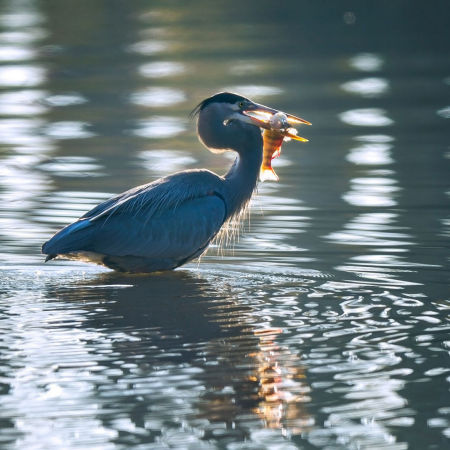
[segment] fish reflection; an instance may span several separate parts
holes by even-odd
[[[300,358],[278,344],[276,340],[282,330],[271,328],[251,328],[247,333],[235,337],[228,343],[217,346],[217,342],[212,342],[207,353],[214,360],[219,353],[224,369],[222,375],[207,392],[199,403],[200,417],[205,418],[214,423],[226,423],[228,429],[239,430],[244,433],[252,428],[258,427],[281,430],[283,435],[299,434],[311,428],[315,421],[308,413],[304,404],[310,400],[308,394],[310,389],[306,382],[306,373]]]
[[[179,271],[152,277],[132,277],[104,274],[94,281],[86,281],[48,293],[50,298],[82,301],[87,312],[83,328],[103,331],[108,334],[111,347],[107,352],[91,343],[92,351],[102,357],[103,370],[94,372],[99,376],[108,375],[108,381],[103,380],[96,394],[104,403],[105,411],[109,402],[119,405],[134,423],[134,427],[148,428],[147,423],[153,432],[166,433],[170,441],[170,432],[159,429],[161,423],[185,421],[195,428],[197,423],[205,439],[231,437],[245,439],[254,428],[276,429],[278,436],[298,434],[311,427],[314,421],[305,408],[305,403],[309,401],[306,371],[297,355],[277,342],[283,330],[271,328],[255,309],[233,299],[225,286],[215,288],[204,279],[194,274]],[[132,404],[139,404],[139,414],[133,411]],[[105,361],[105,354],[115,355]],[[103,421],[108,422],[107,413]]]
[[[256,374],[250,379],[259,385],[258,394],[260,401],[254,411],[263,419],[266,426],[270,428],[279,428],[286,432],[294,434],[299,434],[309,429],[314,422],[304,407],[304,403],[310,400],[308,394],[310,390],[306,383],[306,374],[299,358],[277,345],[275,338],[283,330],[269,329],[255,332],[259,339],[259,352],[253,355],[258,363]],[[290,363],[288,367],[280,365],[280,359],[289,360]]]

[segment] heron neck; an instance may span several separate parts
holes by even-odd
[[[225,176],[225,185],[227,186],[228,194],[227,198],[229,199],[228,210],[229,217],[237,214],[244,209],[251,197],[256,186],[262,160],[262,142],[255,147],[244,152],[239,152],[238,155],[230,169]]]

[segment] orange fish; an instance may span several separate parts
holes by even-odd
[[[265,129],[263,133],[263,159],[260,171],[260,180],[263,181],[269,180],[278,182],[279,178],[273,169],[271,164],[272,160],[280,155],[283,141],[292,139],[304,142],[308,141],[307,140],[296,135],[297,131],[295,128],[291,128],[286,115],[282,112],[278,112],[271,117],[269,123],[270,128]]]
[[[268,181],[266,180],[274,181],[278,181],[279,178],[272,167],[272,160],[280,155],[281,147],[285,137],[282,131],[278,130],[266,129],[263,133],[263,159],[260,171],[260,181]]]

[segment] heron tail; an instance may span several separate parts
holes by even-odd
[[[42,253],[48,255],[46,261],[50,260],[59,255],[81,250],[87,250],[92,237],[92,230],[89,229],[90,221],[88,220],[81,220],[64,228],[57,233],[49,240],[42,245]]]

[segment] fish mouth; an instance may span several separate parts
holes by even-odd
[[[309,121],[293,115],[279,111],[275,109],[257,104],[255,104],[251,107],[241,112],[250,119],[251,123],[260,127],[261,128],[269,130],[276,130],[282,132],[286,138],[303,142],[307,142],[308,139],[298,136],[297,133],[296,127],[303,124],[308,125],[312,125]]]

